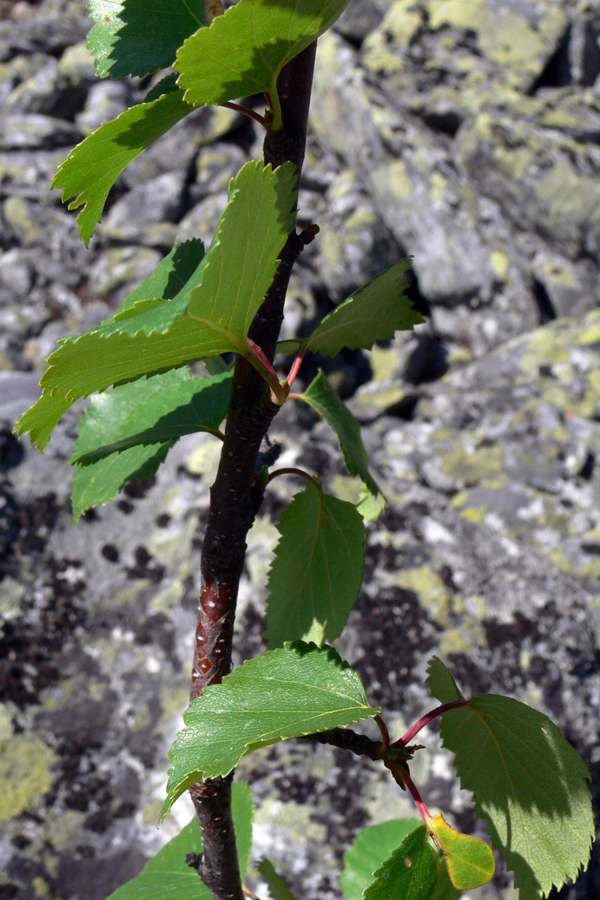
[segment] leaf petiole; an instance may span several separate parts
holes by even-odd
[[[420,719],[398,740],[391,744],[392,747],[405,747],[416,734],[437,717],[452,709],[463,707],[468,704],[469,700],[463,700],[459,701],[453,701],[449,703],[441,705],[428,713]]]
[[[228,101],[221,104],[221,106],[241,113],[253,119],[267,129],[267,122],[266,118],[253,110],[244,106],[231,101]]]
[[[305,471],[295,467],[286,467],[274,471],[270,473],[267,482],[267,484],[275,478],[284,475],[297,475],[302,477],[306,480],[311,482],[320,493],[323,491],[318,481],[306,472]]]

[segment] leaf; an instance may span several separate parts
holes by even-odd
[[[116,890],[107,900],[211,900],[211,893],[199,877],[197,871],[184,863],[187,852],[202,852],[203,846],[198,819],[194,818],[179,834],[165,845],[145,866],[139,875]],[[254,805],[250,788],[246,782],[237,782],[232,787],[232,811],[236,836],[237,850],[242,879],[246,874],[252,839],[252,822],[254,814]]]
[[[375,873],[374,879],[363,893],[364,900],[390,900],[396,898],[403,900],[429,900],[435,887],[438,875],[439,863],[437,854],[429,842],[426,826],[422,825],[409,832],[400,845]]]
[[[335,22],[350,0],[241,0],[237,4],[215,19],[208,28],[202,28],[189,38],[179,50],[174,68],[181,73],[178,84],[186,91],[186,101],[197,105],[220,104],[240,97],[269,92],[275,103],[277,77],[282,68]]]
[[[425,321],[413,308],[410,301],[403,293],[407,285],[402,275],[410,266],[410,259],[404,259],[379,275],[341,304],[319,324],[308,340],[308,350],[333,357],[344,347],[370,349],[377,340],[391,339],[397,330],[409,330]]]
[[[83,416],[79,426],[79,437],[70,461],[74,466],[73,495],[73,510],[75,521],[89,508],[100,503],[105,504],[114,498],[125,482],[132,477],[143,478],[153,475],[173,444],[183,435],[202,431],[215,432],[226,414],[231,390],[231,372],[208,378],[192,378],[187,369],[182,369],[127,384],[95,397]]]
[[[463,787],[474,792],[477,815],[487,820],[493,845],[502,850],[508,867],[515,872],[515,885],[520,891],[520,900],[536,900],[547,895],[553,885],[560,887],[568,878],[575,879],[580,868],[588,863],[594,828],[590,794],[586,782],[591,776],[579,754],[569,745],[548,717],[511,698],[480,694],[471,698],[465,706],[444,713],[441,731],[444,745],[455,754],[455,764]],[[445,702],[448,694],[445,689],[435,694]]]
[[[466,699],[459,689],[453,677],[446,667],[439,658],[433,657],[428,664],[428,673],[427,680],[430,691],[442,704],[458,701],[463,701]]]
[[[153,101],[136,105],[125,111],[116,118],[104,124],[74,148],[59,168],[51,184],[52,188],[62,188],[62,202],[70,200],[69,211],[84,205],[77,218],[81,238],[87,247],[96,225],[100,220],[110,190],[119,174],[144,150],[150,146],[174,125],[192,111],[192,107],[183,101],[183,93],[174,88]]]
[[[274,170],[260,162],[249,162],[230,183],[230,198],[208,252],[184,286],[175,297],[157,305],[149,304],[143,299],[121,309],[115,318],[78,337],[65,339],[47,361],[51,364],[40,381],[44,390],[41,398],[16,424],[20,433],[28,432],[42,450],[63,413],[78,398],[122,382],[180,367],[194,361],[233,350],[250,353],[245,341],[250,325],[270,286],[279,263],[278,258],[295,220],[295,167],[288,163]]]
[[[259,873],[267,884],[272,900],[297,900],[294,896],[283,879],[278,875],[270,861],[265,858],[259,863],[258,868]]]
[[[231,392],[232,372],[215,376],[193,378],[187,369],[173,371],[124,385],[96,397],[84,415],[79,430],[79,438],[70,463],[87,466],[116,452],[137,446],[176,441],[183,435],[201,432],[215,432],[225,417]]]
[[[101,77],[121,78],[128,75],[141,76],[172,65],[178,49],[189,36],[206,23],[204,0],[88,0],[90,15],[95,23],[88,35],[87,47],[95,59],[96,73]]]
[[[379,713],[379,709],[370,707],[360,678],[330,646],[320,649],[313,644],[298,642],[249,660],[225,677],[221,684],[208,686],[201,697],[193,701],[184,715],[185,729],[179,733],[168,755],[174,766],[169,770],[168,794],[161,813],[161,821],[175,800],[198,779],[228,774],[246,753],[282,740],[347,725]]]
[[[493,853],[488,844],[482,840],[459,832],[453,828],[444,820],[443,816],[439,814],[428,821],[428,828],[435,836],[444,854],[447,868],[452,883],[458,890],[468,890],[476,888],[490,881],[495,871],[495,861]]]
[[[135,478],[141,481],[153,476],[167,455],[174,442],[134,447],[99,460],[90,467],[74,465],[72,493],[73,517],[76,524],[85,511],[99,504],[105,505],[117,495],[127,480]]]
[[[374,874],[408,834],[421,825],[421,819],[393,819],[377,824],[367,826],[360,831],[349,850],[344,854],[344,867],[339,879],[342,892],[346,900],[361,900],[364,889],[371,884]]]
[[[359,424],[327,379],[321,369],[304,393],[299,396],[326,420],[337,436],[349,474],[361,477],[372,499],[372,507],[365,502],[362,509],[371,512],[385,507],[385,501],[377,484],[369,472],[367,453],[363,443]]]
[[[296,495],[282,514],[277,527],[281,535],[269,576],[266,638],[270,648],[282,645],[286,640],[309,639],[319,644],[326,640],[333,640],[341,634],[359,593],[364,573],[365,531],[362,519],[352,504],[323,493],[311,482],[307,482],[306,490]]]
[[[139,286],[128,294],[112,317],[102,324],[112,322],[121,317],[126,317],[134,306],[139,306],[142,301],[155,300],[166,300],[177,296],[190,281],[198,269],[205,255],[204,246],[201,240],[194,239],[174,246],[167,256],[160,262],[151,275],[142,281]]]
[[[386,506],[386,499],[382,493],[374,494],[369,490],[367,486],[363,483],[359,495],[359,499],[356,505],[356,509],[364,519],[371,521],[376,520],[381,514]]]

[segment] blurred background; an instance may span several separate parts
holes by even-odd
[[[363,426],[370,461],[391,502],[380,519],[369,525],[365,585],[338,648],[363,677],[370,701],[381,706],[396,736],[433,705],[424,683],[427,660],[436,653],[448,664],[464,693],[505,692],[550,714],[590,765],[597,813],[600,795],[600,8],[599,0],[353,0],[332,31],[320,39],[299,223],[318,222],[322,233],[304,252],[293,275],[284,335],[299,336],[365,281],[405,255],[414,258],[409,294],[428,322],[367,353],[347,350],[339,360],[309,360],[301,371],[306,383],[322,365]],[[250,120],[223,108],[197,110],[120,175],[88,251],[49,181],[70,147],[145,95],[153,80],[97,80],[84,40],[90,25],[83,0],[0,1],[0,900],[103,900],[192,817],[184,798],[159,832],[155,824],[164,795],[167,752],[187,704],[202,538],[219,445],[208,435],[184,437],[152,480],[128,483],[118,499],[72,525],[69,458],[82,405],[69,412],[42,456],[11,434],[17,417],[38,397],[37,383],[57,339],[97,325],[158,263],[177,237],[210,239],[226,200],[227,183],[246,160],[261,156],[261,130]],[[414,814],[414,807],[379,767],[327,747],[291,742],[246,757],[239,775],[250,779],[257,804],[254,863],[266,853],[302,899],[340,897],[337,879],[344,851],[364,824]],[[298,486],[275,480],[250,536],[237,625],[236,663],[262,652],[266,578],[277,536],[274,522]],[[288,403],[275,421],[272,437],[283,444],[282,462],[322,473],[329,490],[348,500],[358,496],[330,432],[310,411]],[[428,805],[467,831],[485,836],[433,728],[411,769]],[[572,900],[600,897],[600,854],[596,844],[590,870],[558,896]],[[495,882],[469,895],[472,900],[517,900],[511,879],[500,866]],[[260,878],[251,867],[251,882],[260,893]]]

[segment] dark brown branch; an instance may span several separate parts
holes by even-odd
[[[335,728],[328,731],[307,735],[299,739],[318,742],[324,744],[328,744],[351,752],[359,756],[367,757],[372,760],[380,760],[383,747],[382,741],[375,741],[364,735],[361,735],[348,728]]]
[[[239,582],[245,558],[247,533],[261,504],[263,492],[255,477],[258,456],[263,438],[279,408],[272,403],[266,383],[243,357],[238,357],[234,372],[232,392],[218,473],[212,489],[208,523],[203,547],[201,567],[202,578],[190,699],[198,698],[206,685],[219,683],[230,670],[234,621]],[[231,782],[230,778],[196,783],[191,790],[204,841],[204,854],[196,861],[199,874],[217,900],[243,900],[231,809]],[[306,132],[315,50],[314,44],[288,64],[280,75],[278,83],[284,128],[276,135],[268,135],[264,145],[265,161],[277,166],[288,159],[297,165],[299,179],[305,151]],[[251,327],[249,335],[272,362],[283,318],[283,309],[292,268],[304,244],[294,230],[288,237],[275,278]]]

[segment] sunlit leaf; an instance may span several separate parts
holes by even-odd
[[[282,740],[350,724],[377,714],[381,710],[370,707],[360,678],[330,646],[320,649],[315,645],[298,642],[249,660],[225,677],[221,684],[208,686],[200,697],[194,700],[184,715],[185,729],[179,733],[168,755],[173,765],[169,771],[168,794],[161,815],[163,819],[174,801],[197,780],[228,774],[246,753]]]
[[[208,28],[202,28],[188,39],[178,53],[175,67],[180,73],[179,84],[186,92],[186,101],[196,105],[218,104],[242,97],[269,91],[275,101],[277,75],[285,65],[332,25],[350,0],[241,0],[222,15],[217,17]]]
[[[95,60],[97,75],[118,78],[128,75],[141,76],[172,65],[178,49],[189,36],[206,23],[204,0],[88,0],[90,15],[95,23],[88,35],[87,45]]]
[[[192,111],[192,107],[183,101],[183,93],[174,87],[153,101],[139,104],[130,108],[111,121],[104,124],[72,150],[55,175],[51,187],[62,189],[62,200],[69,203],[70,211],[84,205],[77,218],[81,238],[87,246],[97,224],[100,220],[110,190],[119,174],[139,155],[174,125]]]
[[[160,373],[201,359],[233,350],[250,354],[244,339],[279,266],[279,255],[295,220],[295,167],[287,163],[275,170],[257,161],[245,165],[230,185],[230,198],[208,252],[176,295],[156,304],[142,298],[122,309],[115,317],[81,336],[64,340],[47,361],[51,364],[40,382],[44,389],[41,399],[16,423],[20,433],[28,432],[42,450],[61,416],[76,399],[125,381]]]
[[[490,881],[495,871],[495,861],[493,853],[488,844],[478,838],[459,832],[448,824],[440,813],[428,821],[428,829],[434,834],[443,852],[449,875],[453,885],[460,890],[468,890],[476,888]]]

